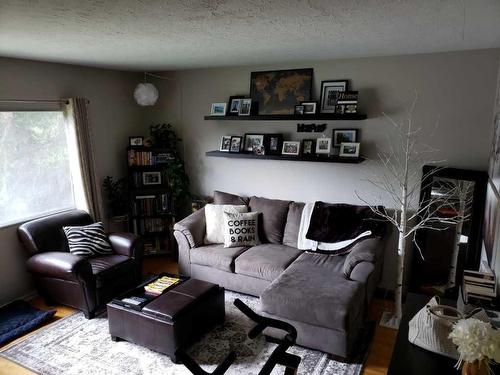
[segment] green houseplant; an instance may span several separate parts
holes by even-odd
[[[107,176],[103,181],[102,186],[106,194],[110,216],[114,217],[126,215],[128,212],[128,180],[126,177],[120,178],[116,180],[111,176]]]

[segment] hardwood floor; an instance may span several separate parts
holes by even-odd
[[[387,373],[387,370],[392,354],[396,337],[397,331],[379,326],[377,325],[373,340],[370,347],[368,357],[362,375],[382,375]],[[41,298],[38,297],[29,302],[35,307],[46,310],[55,309],[57,313],[52,320],[43,326],[3,346],[0,346],[0,350],[22,340],[34,332],[47,326],[64,317],[71,315],[76,311],[72,308],[64,306],[47,306]],[[154,274],[160,272],[164,272],[177,273],[177,264],[164,258],[146,258],[144,264],[144,274]],[[0,358],[0,375],[32,375],[34,373],[4,358]],[[369,319],[378,321],[384,310],[393,310],[393,304],[387,300],[379,299],[374,299],[370,307],[369,314]]]

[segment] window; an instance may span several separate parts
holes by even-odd
[[[19,222],[36,217],[77,207],[78,187],[74,186],[73,181],[78,181],[74,176],[70,162],[73,144],[71,132],[67,132],[63,111],[16,111],[14,112],[0,112],[0,226]]]

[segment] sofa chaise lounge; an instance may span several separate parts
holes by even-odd
[[[214,197],[214,204],[247,205],[249,210],[261,212],[259,234],[262,243],[258,246],[225,248],[222,244],[204,244],[206,222],[203,208],[175,224],[174,233],[179,249],[179,270],[181,274],[218,284],[227,289],[260,297],[260,308],[263,315],[287,321],[296,327],[298,333],[297,344],[329,353],[344,358],[348,357],[364,320],[366,311],[380,278],[383,258],[384,237],[370,237],[354,244],[348,255],[331,255],[297,249],[298,232],[304,203],[255,197],[248,198],[216,191]]]

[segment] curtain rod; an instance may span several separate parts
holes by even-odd
[[[5,99],[7,100],[0,99],[0,103],[57,103],[68,104],[68,100],[58,99],[48,100],[42,99],[38,100],[34,99],[32,100],[12,99]]]

